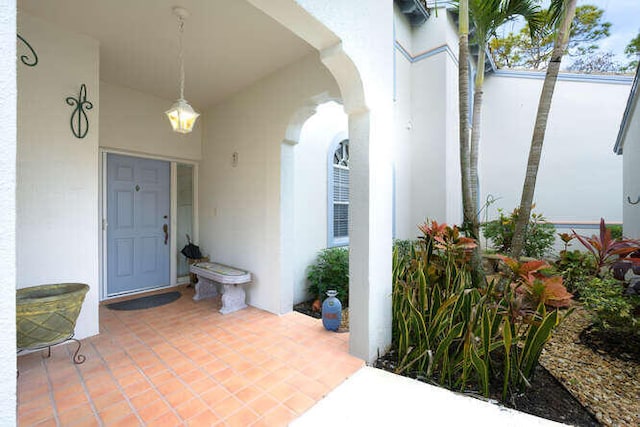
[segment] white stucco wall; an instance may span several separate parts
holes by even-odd
[[[21,13],[18,20],[18,30],[31,44],[38,53],[40,63],[34,68],[18,66],[18,132],[16,209],[17,215],[16,238],[17,273],[17,288],[48,283],[75,282],[87,283],[90,287],[76,326],[76,337],[81,338],[98,334],[99,265],[98,250],[98,146],[100,101],[99,92],[99,47],[96,41],[88,37],[72,33],[43,21]],[[87,86],[87,99],[93,103],[93,109],[88,112],[90,127],[86,138],[80,139],[73,136],[69,123],[73,109],[64,102],[67,96],[77,97],[82,83]]]
[[[630,115],[624,143],[623,156],[623,168],[624,172],[623,181],[623,195],[622,199],[623,211],[623,231],[624,235],[630,238],[640,239],[640,204],[631,204],[627,199],[629,196],[632,202],[636,202],[640,196],[640,181],[639,177],[640,153],[640,109],[638,106],[638,100],[640,97],[636,94],[634,105]]]
[[[620,222],[622,218],[621,200],[622,196],[622,160],[611,151],[630,89],[630,85],[599,82],[558,81],[550,114],[534,198],[535,211],[544,214],[549,221],[596,222],[603,216],[607,222]],[[539,95],[543,81],[539,79],[505,77],[490,74],[485,83],[480,164],[481,204],[489,194],[502,198],[489,209],[490,217],[495,217],[498,206],[509,212],[519,204]]]
[[[281,234],[286,232],[280,228],[281,199],[288,196],[281,194],[281,146],[291,120],[297,110],[313,103],[312,98],[328,93],[338,98],[337,87],[333,79],[316,55],[311,55],[246,88],[219,105],[205,112],[202,158],[200,169],[200,245],[203,251],[210,254],[213,260],[250,270],[254,281],[247,288],[247,303],[275,313],[284,313],[292,310],[293,298],[292,276],[285,283],[281,279]],[[238,163],[235,168],[232,164],[233,152],[238,152]]]
[[[166,100],[135,90],[114,84],[100,81],[100,147],[111,149],[122,150],[135,154],[159,156],[174,159],[199,160],[201,156],[202,125],[201,120],[197,121],[192,133],[184,135],[173,132],[164,112],[173,104],[174,100]]]
[[[0,314],[0,397],[0,419],[2,423],[9,426],[16,425],[16,359],[15,344],[16,340],[15,311],[16,269],[15,260],[15,229],[16,141],[16,105],[17,99],[16,68],[23,65],[16,62],[16,6],[14,0],[0,0],[0,236]]]
[[[458,135],[458,117],[457,42],[454,25],[449,14],[443,9],[439,9],[437,15],[433,12],[426,24],[409,30],[407,20],[396,10],[396,39],[400,46],[396,48],[395,82],[396,92],[395,112],[396,184],[396,238],[413,239],[418,235],[417,226],[428,219],[457,224],[461,220]]]
[[[337,136],[347,138],[347,117],[341,105],[332,102],[319,106],[316,114],[307,120],[302,129],[299,143],[294,146],[294,174],[293,178],[294,192],[294,260],[294,304],[307,300],[309,296],[307,292],[308,284],[306,278],[309,266],[314,262],[318,252],[327,247],[327,209],[328,203],[327,192],[328,154]]]
[[[411,106],[412,82],[411,77],[412,63],[400,52],[400,47],[395,47],[394,52],[394,124],[393,151],[395,198],[394,217],[394,238],[409,238],[416,235],[416,229],[411,224],[411,175],[412,171],[411,152],[412,129],[413,127]],[[406,50],[412,53],[412,33],[410,25],[394,3],[394,29],[396,42]]]

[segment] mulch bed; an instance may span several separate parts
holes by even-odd
[[[590,348],[594,351],[601,354],[606,354],[615,357],[624,361],[634,361],[640,364],[640,335],[636,334],[629,334],[617,333],[613,331],[605,331],[597,329],[592,325],[583,330],[580,334],[580,342]]]
[[[296,311],[306,315],[317,319],[321,319],[321,313],[322,312],[313,310],[312,305],[313,301],[307,301],[294,305],[293,309]]]

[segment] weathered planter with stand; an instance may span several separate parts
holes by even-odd
[[[70,340],[75,342],[79,345],[72,357],[74,363],[79,364],[85,362],[85,356],[79,354],[81,342],[73,338],[76,322],[82,306],[85,296],[89,289],[89,285],[78,283],[64,283],[43,285],[19,289],[16,292],[16,317],[17,349],[18,353],[25,350],[35,350],[48,348],[48,358],[50,354],[50,347]]]

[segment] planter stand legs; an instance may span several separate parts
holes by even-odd
[[[31,348],[27,348],[19,349],[17,353],[19,353],[25,350],[38,350],[46,348],[47,352],[45,358],[51,358],[51,347],[60,344],[66,343],[70,341],[74,341],[78,345],[74,353],[73,352],[72,360],[74,364],[81,364],[85,362],[86,358],[84,355],[80,354],[80,351],[82,344],[79,340],[76,339],[72,336],[61,341],[55,343],[47,344],[37,347]]]

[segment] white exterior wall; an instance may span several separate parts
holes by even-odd
[[[15,244],[16,238],[15,228],[16,186],[16,121],[17,117],[16,106],[17,100],[16,67],[22,67],[21,63],[16,63],[16,6],[14,0],[0,0],[0,236],[0,284],[0,344],[0,415],[0,419],[7,426],[16,425],[16,353],[15,349],[16,335],[15,310],[16,268]]]
[[[637,104],[640,98],[637,94],[632,102],[636,103],[630,113],[623,150],[623,168],[624,172],[623,181],[623,232],[626,237],[640,239],[640,204],[631,204],[627,199],[628,196],[632,202],[636,202],[640,196],[640,159],[640,109]]]
[[[608,222],[618,222],[622,220],[621,200],[622,162],[611,150],[630,89],[630,85],[596,82],[558,81],[551,110],[534,197],[535,211],[543,214],[549,221],[584,222],[598,222],[602,216]],[[497,75],[489,75],[485,83],[480,164],[481,204],[489,194],[502,198],[490,208],[490,218],[496,217],[498,206],[509,212],[519,204],[537,106],[543,79],[501,77]]]
[[[395,195],[394,218],[394,238],[410,238],[416,236],[416,228],[411,223],[411,175],[412,171],[411,152],[412,131],[413,127],[411,106],[412,82],[411,78],[412,64],[401,52],[399,47],[395,47],[394,52],[394,125],[393,149]],[[412,52],[412,33],[410,25],[394,3],[394,19],[395,41],[408,51]]]
[[[247,288],[247,303],[274,313],[285,313],[293,308],[293,282],[281,280],[280,264],[282,257],[281,233],[287,233],[280,228],[281,199],[292,195],[281,194],[281,147],[290,121],[298,109],[310,104],[313,98],[328,92],[337,98],[337,88],[334,80],[314,54],[293,64],[241,91],[221,104],[205,112],[202,161],[199,169],[200,179],[200,245],[203,251],[209,253],[214,260],[251,271],[254,281]],[[232,154],[238,152],[238,165],[233,167]],[[291,257],[287,257],[284,263],[291,264]]]
[[[418,235],[417,226],[429,219],[456,224],[461,221],[461,208],[458,135],[458,112],[457,41],[455,27],[450,16],[444,9],[439,9],[437,16],[434,12],[422,27],[410,29],[405,17],[396,10],[396,39],[398,46],[395,53],[396,89],[396,161],[396,238],[413,239]]]
[[[167,100],[146,94],[142,92],[102,81],[100,81],[100,139],[99,143],[101,148],[120,150],[135,154],[159,156],[172,159],[199,160],[201,156],[202,125],[201,120],[197,121],[192,133],[184,135],[173,132],[164,112],[173,104],[174,100]]]
[[[294,304],[306,301],[309,296],[307,292],[308,285],[307,276],[309,266],[313,264],[319,251],[328,246],[328,187],[329,153],[337,136],[347,138],[348,119],[341,105],[334,103],[320,105],[317,113],[306,121],[302,129],[299,142],[293,149],[294,174],[293,178],[294,192],[294,255],[291,261],[295,264],[294,271]]]
[[[39,62],[34,68],[18,65],[18,119],[17,180],[16,208],[17,216],[16,238],[17,288],[49,283],[76,282],[87,283],[90,287],[76,326],[76,338],[84,338],[98,333],[99,270],[98,185],[98,146],[100,101],[99,92],[99,47],[96,41],[88,37],[72,33],[22,13],[18,20],[18,30],[37,51]],[[78,139],[72,134],[69,123],[73,109],[64,102],[67,96],[77,97],[82,83],[87,86],[87,99],[93,103],[93,109],[87,112],[90,125],[88,135],[83,139]]]

